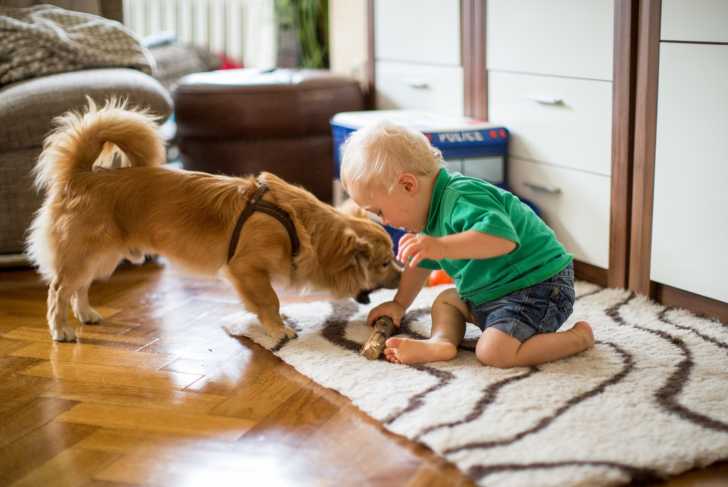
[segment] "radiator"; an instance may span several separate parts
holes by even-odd
[[[182,42],[206,47],[216,53],[222,53],[234,60],[241,62],[247,67],[259,67],[266,68],[275,66],[276,54],[276,26],[274,10],[274,0],[123,0],[124,24],[142,38],[150,35],[172,32]]]

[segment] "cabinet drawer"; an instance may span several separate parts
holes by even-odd
[[[502,157],[474,157],[463,159],[451,159],[445,160],[445,164],[450,171],[456,171],[466,176],[483,179],[494,184],[500,184],[504,183],[504,162]]]
[[[450,0],[377,0],[375,4],[375,25],[374,29],[375,41],[375,58],[380,60],[416,62],[430,64],[461,65],[460,36],[460,1]]]
[[[539,207],[543,219],[556,233],[561,242],[577,260],[608,269],[609,251],[610,191],[610,177],[598,175],[511,158],[509,162],[509,181],[513,192],[519,196],[531,200]]]
[[[728,42],[728,2],[724,0],[663,0],[661,10],[661,40],[691,41],[706,42]]]
[[[487,0],[486,27],[487,69],[492,70],[535,73],[608,80],[612,80],[613,62],[614,0]]]
[[[565,166],[606,175],[611,174],[612,82],[495,72],[490,72],[488,76],[489,96],[489,120],[508,127],[512,137],[509,149],[513,156]]]
[[[386,62],[382,61],[376,63],[376,77],[377,109],[418,109],[453,115],[463,115],[464,103],[463,96],[463,76],[461,67],[431,66],[414,64]]]
[[[655,281],[728,303],[728,251],[728,162],[728,93],[725,82],[728,78],[728,45],[703,45],[663,43],[660,48],[652,239],[651,279]]]

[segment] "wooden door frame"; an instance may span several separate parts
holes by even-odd
[[[609,268],[607,272],[607,283],[608,287],[626,288],[628,284],[631,230],[634,147],[635,105],[637,71],[638,19],[639,0],[615,0],[614,11],[613,103],[612,110],[612,160],[611,179]]]
[[[657,111],[657,100],[660,32],[661,0],[640,0],[639,5],[639,29],[637,83],[636,87],[635,130],[633,181],[632,213],[630,249],[629,288],[639,294],[650,296],[650,278],[654,181]]]
[[[374,110],[376,107],[376,92],[375,47],[375,9],[374,0],[367,0],[366,11],[367,50],[366,71],[366,82],[365,105],[368,110]]]
[[[488,91],[486,71],[486,43],[485,0],[461,0],[461,63],[463,68],[464,86],[464,115],[482,120],[487,120],[488,116],[487,95]]]

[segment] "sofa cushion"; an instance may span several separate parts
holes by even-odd
[[[0,254],[19,253],[23,251],[25,234],[35,212],[41,204],[41,195],[34,189],[31,169],[37,159],[41,149],[37,147],[32,149],[4,152],[0,152],[0,214],[2,218],[0,222]]]
[[[50,132],[52,119],[72,108],[80,109],[86,105],[85,96],[89,96],[99,103],[113,95],[126,98],[134,105],[150,107],[153,112],[165,118],[171,113],[172,102],[168,92],[153,78],[136,70],[121,68],[112,68],[75,71],[32,79],[8,85],[0,90],[0,151],[36,147],[42,145],[43,138]]]

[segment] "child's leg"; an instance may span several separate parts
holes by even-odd
[[[441,293],[434,302],[432,308],[432,328],[431,337],[426,340],[419,340],[407,338],[393,337],[386,341],[385,358],[391,362],[408,364],[452,360],[457,354],[457,348],[464,336],[466,318],[470,314],[466,304],[460,300],[455,289],[451,288]]]
[[[487,328],[476,345],[476,355],[479,361],[483,364],[501,368],[536,365],[568,357],[583,351],[593,346],[594,342],[591,326],[586,321],[579,321],[570,330],[558,332],[537,334],[522,342],[497,328]]]

